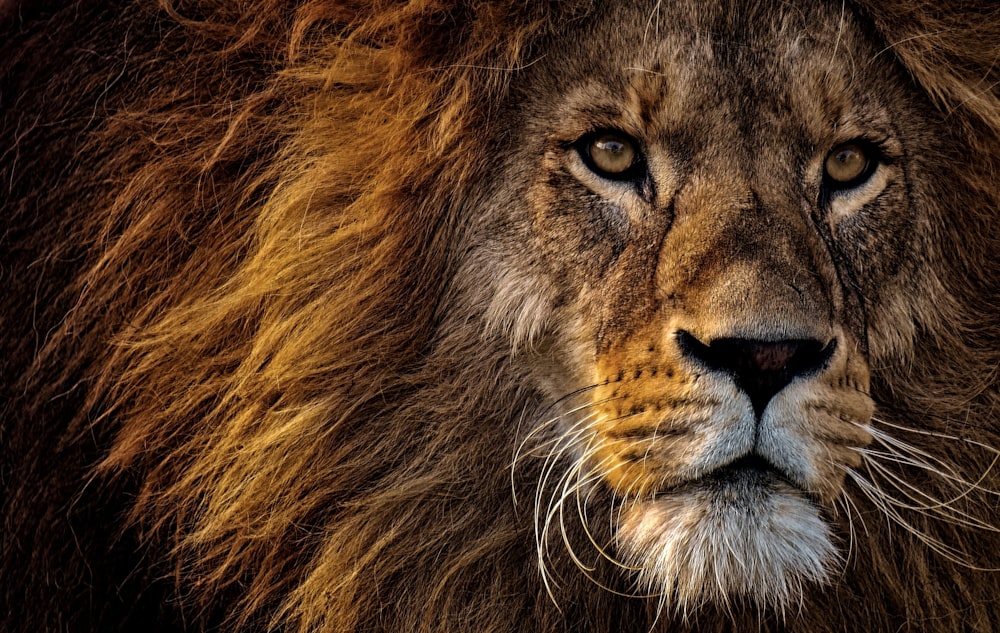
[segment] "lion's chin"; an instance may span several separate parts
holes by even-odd
[[[618,533],[619,545],[628,563],[638,569],[638,581],[642,590],[662,597],[666,608],[684,614],[707,602],[725,604],[736,599],[782,608],[800,594],[803,582],[823,582],[837,556],[826,522],[820,517],[818,508],[805,495],[774,472],[752,469],[742,469],[714,475],[630,507],[624,512]]]

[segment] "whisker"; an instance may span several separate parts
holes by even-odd
[[[873,439],[887,449],[898,453],[899,451],[918,459],[924,463],[929,465],[933,463],[937,464],[943,471],[955,477],[960,477],[952,465],[926,451],[899,439],[890,434],[869,425],[859,425],[866,431],[872,435]],[[954,437],[944,436],[948,439],[955,440],[959,439]]]
[[[910,503],[903,501],[885,493],[881,488],[887,502],[898,508],[919,512],[936,514],[954,524],[987,531],[999,532],[1000,529],[975,517],[960,509],[953,507],[954,503],[968,495],[968,491],[947,501],[940,500],[911,484],[897,474],[872,460],[868,460],[866,464],[870,474],[877,473],[904,496]],[[930,502],[923,503],[921,498]]]
[[[517,503],[516,469],[524,448],[531,439],[545,430],[552,428],[559,422],[594,405],[593,403],[587,403],[550,418],[536,425],[534,429],[520,442],[514,453],[510,466],[510,472],[512,495],[516,507]],[[550,445],[554,446],[565,439],[565,435],[572,432],[593,417],[586,416],[572,425],[569,429],[544,442],[539,443],[533,450],[540,450]],[[583,391],[579,389],[574,395]],[[551,410],[551,406],[545,410]]]
[[[587,402],[581,405],[565,411],[561,412],[557,415],[545,419],[545,421],[537,423],[531,431],[522,439],[514,453],[511,465],[512,469],[515,467],[520,455],[527,443],[534,437],[543,431],[549,429],[557,423],[579,412],[600,404],[607,402],[602,400],[597,402]],[[589,387],[579,390],[561,398],[555,402],[560,403],[566,400],[571,396],[578,395],[588,390],[596,388],[599,385],[594,385]],[[538,445],[536,448],[541,448],[550,443],[558,442],[560,438],[557,436]],[[557,405],[553,404],[547,407],[539,417],[543,417]]]
[[[602,464],[611,458],[607,457],[593,469],[593,473],[585,479],[580,479],[576,488],[576,499],[577,511],[582,523],[583,530],[590,543],[599,554],[603,558],[619,568],[630,571],[641,571],[642,568],[627,565],[608,553],[606,548],[599,543],[593,535],[589,527],[589,522],[586,509],[590,496],[597,488],[592,483],[602,480],[606,471]],[[581,498],[579,491],[585,484],[588,490],[586,499]],[[612,498],[611,515],[614,516],[614,495]],[[615,527],[612,522],[612,529]]]
[[[892,501],[897,501],[872,482],[868,481],[855,470],[851,468],[844,468],[846,472],[865,496],[888,518],[916,538],[930,549],[949,561],[976,571],[1000,571],[1000,569],[985,568],[975,565],[966,559],[965,553],[945,543],[939,539],[923,531],[904,518]]]
[[[857,517],[866,536],[870,536],[870,532],[864,518],[863,514],[852,497],[845,494],[839,498],[844,505],[846,513],[848,517],[850,525],[852,538],[856,534],[854,530],[854,522],[852,518],[851,509]]]
[[[576,494],[576,486],[573,482],[575,476],[579,478],[579,472],[583,469],[582,460],[578,460],[577,464],[566,472],[561,480],[562,494],[551,508],[545,523],[548,524],[554,514],[558,514],[561,539],[566,550],[574,564],[583,572],[588,573],[596,571],[596,567],[588,565],[581,560],[570,542],[565,520],[565,501]]]
[[[553,445],[543,464],[540,478],[536,489],[535,502],[536,537],[538,538],[537,530],[541,512],[543,494],[547,487],[548,482],[563,454],[577,443],[579,439],[589,433],[586,427],[587,417],[574,425],[573,430],[568,431],[560,438],[560,442]]]
[[[634,594],[627,594],[608,586],[593,575],[597,568],[585,564],[576,553],[569,540],[567,527],[565,521],[565,501],[571,497],[578,496],[578,488],[571,483],[574,476],[579,477],[587,462],[592,455],[593,449],[584,452],[584,456],[577,460],[576,464],[563,475],[557,488],[562,488],[563,495],[553,495],[542,530],[544,543],[548,544],[550,528],[553,520],[558,513],[562,541],[571,559],[581,572],[588,580],[607,592],[624,597],[641,597]],[[602,476],[598,470],[593,474],[584,481],[599,481]],[[607,559],[617,563],[613,558]]]
[[[963,442],[977,447],[995,454],[1000,454],[1000,449],[970,438],[964,438],[932,430],[912,428],[896,423],[876,417],[872,419],[879,424],[888,427],[908,433],[927,436],[954,441]],[[959,420],[948,419],[952,423],[974,426]]]
[[[916,467],[938,476],[947,481],[960,491],[956,496],[947,501],[938,500],[927,493],[906,482],[902,482],[915,493],[926,498],[937,506],[948,506],[976,491],[992,496],[998,496],[1000,493],[984,486],[982,483],[1000,460],[1000,456],[995,457],[975,482],[970,481],[957,475],[950,475],[921,461],[903,456],[893,452],[886,452],[869,449],[857,449],[860,453],[871,459],[867,460],[874,463],[880,460],[901,465]]]
[[[545,589],[556,608],[561,611],[553,589],[553,579],[545,563],[549,529],[549,520],[542,521],[543,512],[542,507],[542,499],[553,471],[565,452],[575,445],[588,433],[587,424],[597,413],[591,413],[575,423],[554,442],[543,463],[536,491],[534,508],[536,545],[537,560]],[[551,506],[551,501],[546,505]]]
[[[853,517],[851,511],[851,506],[848,502],[850,498],[845,495],[837,500],[834,504],[835,509],[842,506],[844,516],[846,517],[848,526],[848,546],[846,554],[844,558],[844,568],[848,565],[853,555],[856,541],[856,532]]]

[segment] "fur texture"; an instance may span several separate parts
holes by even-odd
[[[610,440],[593,449],[578,439],[633,433],[617,423],[629,410],[573,417],[620,398],[626,381],[634,403],[659,393],[645,372],[643,352],[660,324],[630,263],[661,258],[642,241],[606,239],[619,226],[689,237],[675,254],[681,272],[707,238],[679,223],[660,227],[622,194],[615,209],[600,201],[604,184],[588,184],[602,223],[591,244],[563,194],[587,169],[556,165],[571,144],[541,147],[547,123],[572,124],[554,105],[573,85],[586,103],[591,85],[568,78],[631,65],[635,40],[615,41],[618,32],[661,38],[657,3],[630,12],[588,2],[262,0],[261,1],[29,2],[0,20],[0,330],[0,476],[3,488],[0,628],[12,631],[162,630],[403,631],[999,631],[998,448],[1000,444],[1000,212],[1000,91],[996,90],[1000,19],[990,2],[908,1],[834,3],[817,12],[845,28],[823,52],[858,42],[858,67],[890,68],[885,89],[913,119],[892,121],[906,143],[893,164],[915,205],[879,232],[849,224],[853,256],[873,265],[855,268],[835,258],[799,288],[802,324],[819,308],[838,313],[840,375],[858,395],[821,427],[844,439],[858,425],[863,431],[823,477],[790,465],[776,497],[756,487],[718,512],[724,530],[684,532],[687,514],[711,507],[712,490],[698,489],[656,502],[674,472],[649,465],[608,468],[626,453]],[[724,36],[813,15],[805,6],[764,2],[706,10],[698,16]],[[770,269],[743,297],[759,316],[782,291]],[[704,304],[742,314],[720,283],[700,291]],[[668,270],[645,275],[694,301],[695,279],[676,281]],[[812,258],[805,244],[776,232],[773,251]],[[720,377],[719,394],[746,419],[750,406]],[[679,563],[728,543],[706,571]],[[792,462],[787,445],[776,441],[770,460]],[[785,528],[789,538],[772,551],[760,544]],[[800,431],[806,448],[824,445],[811,428]],[[757,420],[777,419],[793,392]],[[758,496],[762,523],[741,504]]]

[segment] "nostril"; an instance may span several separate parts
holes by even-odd
[[[730,374],[742,390],[750,397],[756,416],[759,418],[770,400],[796,377],[810,374],[823,368],[831,357],[836,347],[835,339],[825,344],[821,341],[812,339],[791,339],[771,341],[737,338],[717,338],[706,345],[686,331],[678,331],[677,341],[683,353],[708,368]]]

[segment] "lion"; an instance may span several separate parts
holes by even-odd
[[[0,230],[3,524],[0,569],[4,631],[569,631],[1000,632],[1000,258],[1000,89],[1000,15],[986,2],[664,0],[622,3],[473,0],[237,2],[209,0],[0,2]]]

